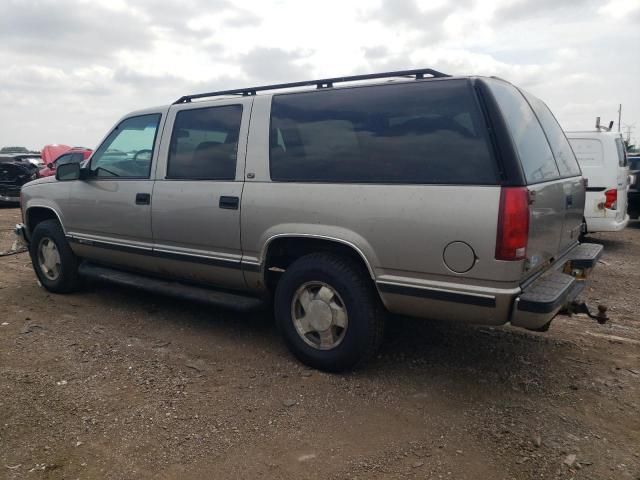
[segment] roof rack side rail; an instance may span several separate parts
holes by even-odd
[[[257,92],[262,91],[274,90],[299,87],[314,86],[318,89],[332,88],[335,83],[399,77],[415,77],[416,80],[424,79],[425,75],[429,75],[433,78],[450,77],[451,76],[432,69],[415,69],[413,70],[396,71],[380,73],[349,76],[296,82],[276,84],[229,90],[225,90],[212,92],[188,95],[182,96],[172,104],[177,104],[188,103],[195,99],[227,95],[255,96]]]

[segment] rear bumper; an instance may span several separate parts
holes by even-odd
[[[587,232],[614,232],[622,230],[626,227],[629,221],[629,215],[626,213],[622,220],[618,220],[614,217],[586,217]]]
[[[583,243],[575,247],[562,258],[554,264],[553,268],[523,287],[522,293],[515,298],[511,318],[512,325],[529,329],[539,329],[545,326],[556,316],[559,311],[575,299],[583,290],[586,279],[602,254],[603,246],[598,244]]]

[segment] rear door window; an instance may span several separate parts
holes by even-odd
[[[242,105],[230,105],[226,106],[182,110],[177,113],[171,140],[168,162],[167,179],[216,180],[234,180],[236,175],[236,165],[239,134],[242,115]]]
[[[581,171],[573,151],[562,129],[554,116],[546,104],[539,99],[531,95],[525,93],[526,99],[528,100],[545,132],[553,152],[561,176],[565,177],[581,175]]]
[[[545,134],[531,108],[519,90],[506,82],[488,79],[487,82],[499,106],[507,124],[520,159],[527,183],[532,184],[553,180],[559,178],[560,174]]]
[[[615,140],[618,156],[618,162],[620,167],[624,167],[628,165],[627,160],[626,150],[623,143],[621,138],[616,138]]]
[[[270,142],[270,168],[273,181],[365,183],[456,184],[497,184],[496,166],[486,136],[486,129],[472,90],[466,80],[450,80],[445,82],[420,82],[276,95],[272,99]]]

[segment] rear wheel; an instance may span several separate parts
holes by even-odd
[[[79,285],[78,274],[78,259],[73,253],[66,239],[59,223],[55,220],[45,220],[36,226],[31,236],[30,249],[30,254],[34,270],[41,284],[48,290],[55,293],[67,293],[77,290]]]
[[[384,323],[382,306],[365,269],[351,259],[328,253],[317,253],[302,257],[291,265],[282,276],[277,286],[274,305],[276,320],[287,344],[296,357],[309,366],[323,370],[337,372],[352,368],[368,359],[375,353],[382,339]]]

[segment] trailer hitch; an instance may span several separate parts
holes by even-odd
[[[607,306],[599,304],[597,307],[597,313],[593,314],[590,310],[588,306],[585,302],[573,300],[568,306],[567,310],[570,315],[573,314],[583,313],[587,315],[591,318],[597,321],[601,325],[606,323],[609,319],[606,312],[607,312],[608,308]]]

